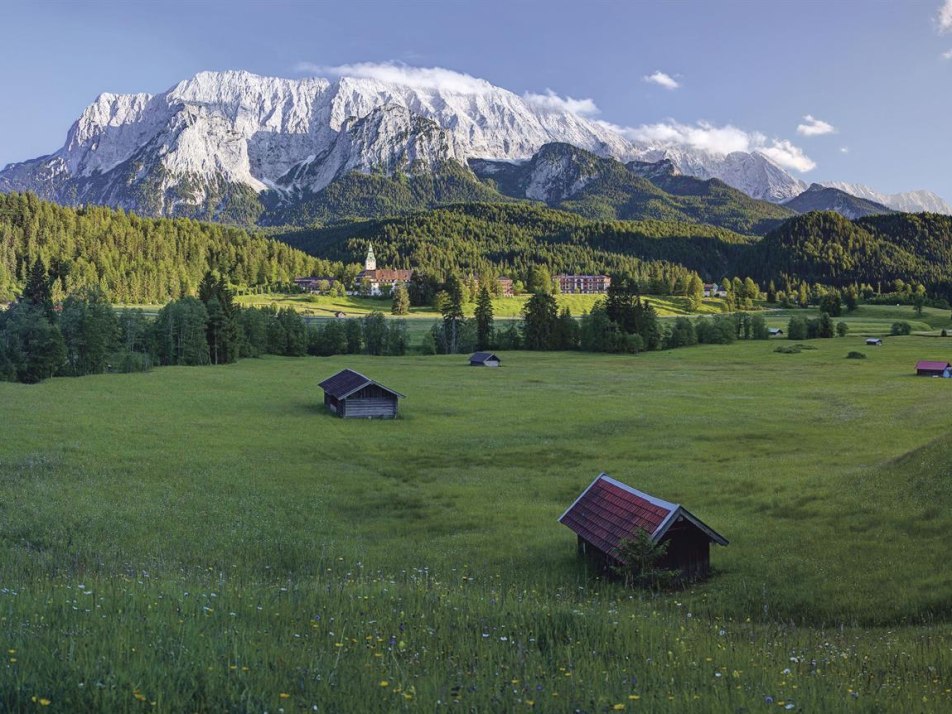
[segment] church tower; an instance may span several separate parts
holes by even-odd
[[[367,255],[365,261],[365,271],[376,271],[376,261],[373,249],[372,244],[369,244]]]

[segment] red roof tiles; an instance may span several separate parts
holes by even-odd
[[[948,362],[922,360],[917,362],[916,367],[917,370],[926,370],[940,372],[951,366]]]
[[[727,541],[680,506],[646,494],[611,478],[605,474],[601,474],[560,517],[559,522],[567,526],[583,539],[606,554],[613,554],[622,540],[629,539],[640,530],[646,532],[656,541],[660,540],[674,520],[683,518],[705,532],[711,540],[726,545]]]

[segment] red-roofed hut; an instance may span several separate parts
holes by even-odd
[[[728,541],[681,506],[655,497],[633,488],[602,473],[589,486],[561,516],[558,521],[577,533],[579,553],[591,559],[604,569],[622,562],[618,556],[618,548],[622,541],[636,536],[639,530],[648,533],[654,543],[668,542],[667,552],[658,567],[680,570],[684,576],[692,579],[706,576],[710,570],[709,551],[711,542],[726,546]]]
[[[952,364],[946,361],[937,361],[919,360],[916,365],[916,374],[919,376],[926,376],[949,377],[952,372]]]

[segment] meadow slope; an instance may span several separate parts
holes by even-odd
[[[812,341],[815,350],[777,355],[777,340],[628,356],[507,352],[502,370],[471,369],[460,356],[391,358],[351,357],[249,360],[219,368],[162,368],[146,374],[57,379],[35,386],[0,384],[4,426],[0,452],[0,643],[9,660],[0,670],[0,704],[10,711],[31,711],[47,701],[53,709],[137,710],[152,701],[159,710],[379,710],[460,701],[481,712],[529,706],[593,711],[650,706],[652,711],[726,711],[781,702],[799,710],[940,711],[950,706],[952,575],[946,564],[952,504],[948,402],[952,381],[912,377],[916,358],[952,358],[952,341],[911,336],[866,349],[860,337]],[[555,520],[578,493],[602,470],[632,485],[686,506],[732,541],[712,551],[713,579],[690,590],[660,597],[626,591],[591,574],[576,560],[574,535]],[[317,382],[348,365],[407,395],[395,422],[344,422],[322,412]],[[854,348],[868,353],[866,361],[843,358]]]

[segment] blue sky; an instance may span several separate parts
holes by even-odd
[[[397,63],[411,67],[444,68],[484,79],[520,94],[550,92],[577,100],[578,111],[627,129],[634,136],[664,136],[714,149],[763,147],[803,180],[841,180],[864,183],[886,192],[927,188],[952,201],[952,130],[952,0],[788,2],[707,0],[703,2],[421,1],[233,2],[59,2],[4,0],[0,53],[0,91],[5,99],[0,114],[0,165],[49,153],[61,146],[67,130],[86,105],[102,92],[159,92],[202,70],[244,69],[261,74],[295,77],[307,74],[301,67]]]

